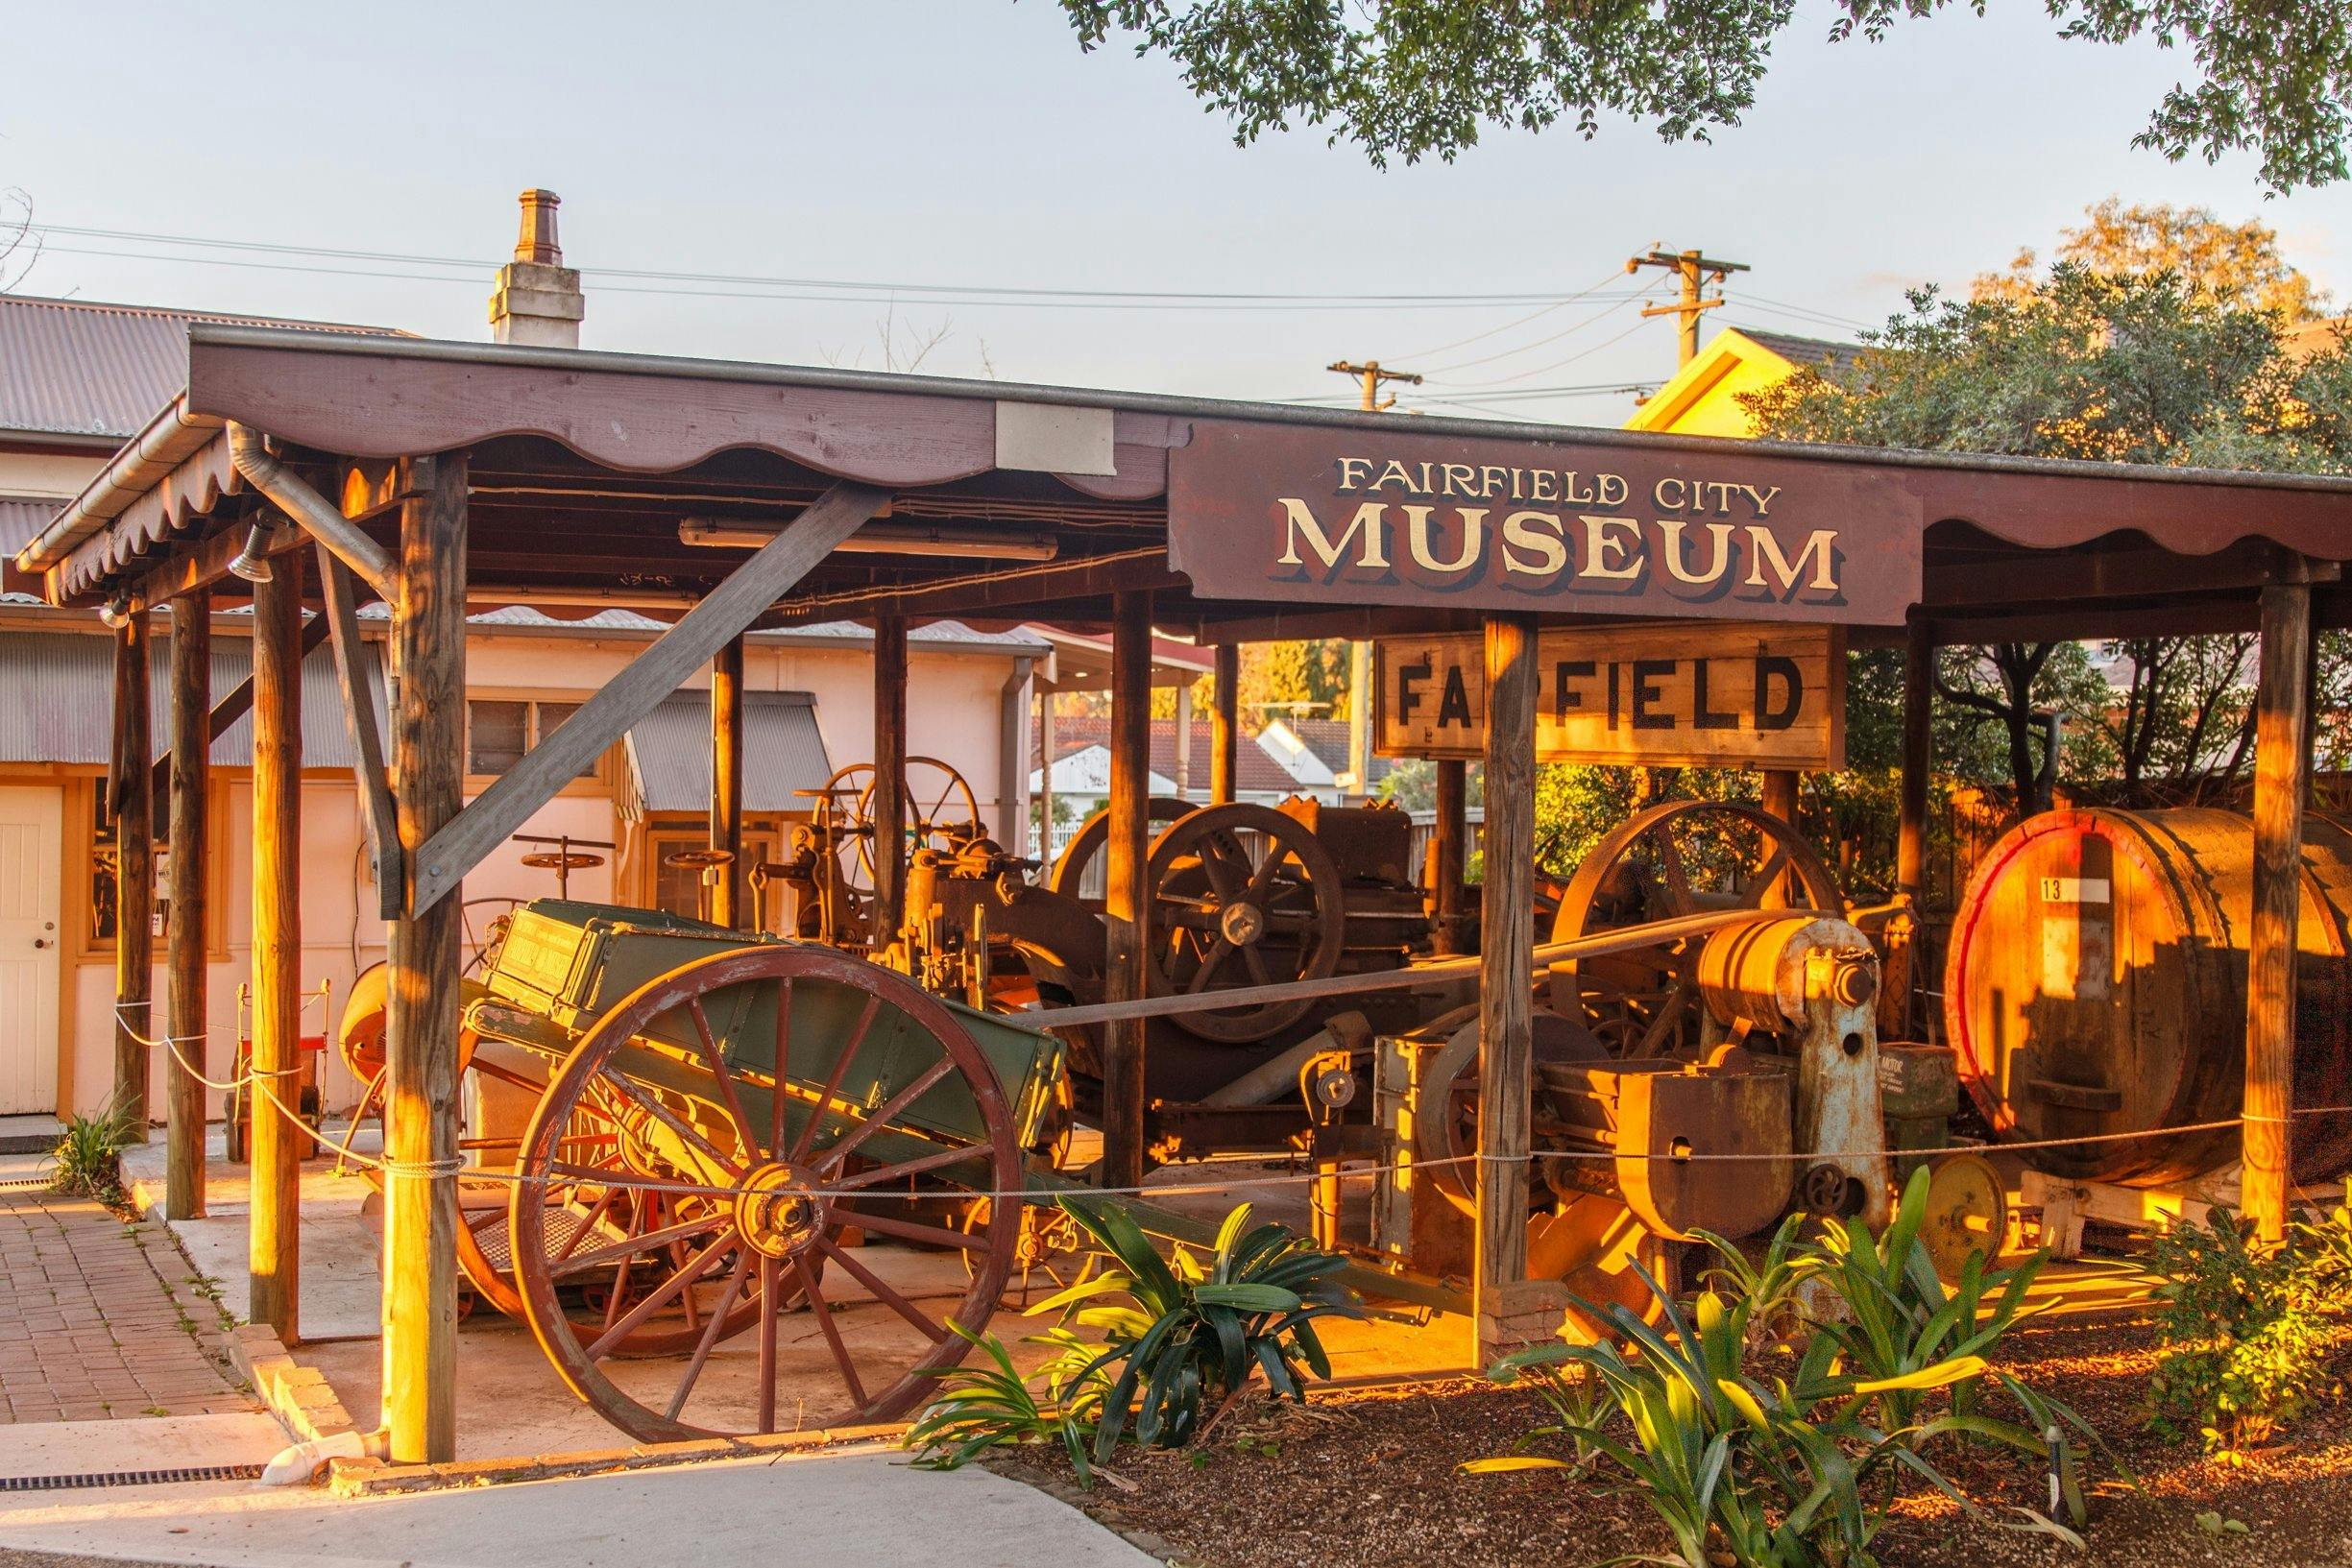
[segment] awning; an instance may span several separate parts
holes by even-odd
[[[0,705],[0,761],[107,764],[110,761],[114,639],[106,636],[11,630],[0,638],[0,688],[15,699]],[[302,688],[303,765],[306,768],[350,768],[355,763],[330,659],[323,647],[303,663]],[[251,674],[251,641],[216,622],[211,656],[211,698],[216,703]],[[158,754],[170,744],[169,636],[157,634],[152,640],[150,663],[151,714]],[[216,765],[248,766],[252,759],[252,720],[249,712],[214,737],[210,758]],[[364,644],[368,690],[382,724],[382,698],[377,648]]]
[[[814,801],[797,791],[820,789],[833,771],[815,717],[813,694],[803,691],[744,693],[744,808],[748,812],[808,811]],[[711,801],[711,734],[709,698],[703,691],[683,691],[669,697],[629,731],[625,742],[640,812],[708,812]]]

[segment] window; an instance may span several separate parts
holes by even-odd
[[[499,776],[514,767],[528,751],[580,709],[579,703],[515,699],[470,699],[468,703],[468,774],[478,776]],[[598,770],[594,760],[576,777],[593,778]]]
[[[92,826],[88,909],[87,944],[91,949],[111,948],[117,939],[119,911],[119,853],[115,824],[109,808],[109,783],[102,777],[91,787]],[[163,939],[169,905],[164,894],[168,863],[168,847],[159,834],[155,838],[154,906],[151,917],[154,935],[158,941]]]
[[[648,836],[647,845],[652,860],[652,907],[691,920],[708,918],[708,893],[699,867],[668,865],[667,859],[674,852],[705,850],[709,844],[707,826],[656,828]],[[745,867],[777,857],[779,836],[774,831],[746,828],[744,835]],[[769,887],[768,929],[775,929],[784,893],[780,882]],[[750,924],[751,905],[745,906],[745,925]],[[754,898],[746,878],[744,898]]]

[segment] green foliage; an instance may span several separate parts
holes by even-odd
[[[2229,230],[2197,213],[2100,207],[2069,242],[2069,258],[2038,280],[2025,271],[1987,282],[1967,302],[1921,289],[1850,364],[1806,370],[1743,399],[1760,435],[1788,440],[2142,463],[2340,473],[2352,469],[2352,358],[2342,341],[2289,348],[2280,328],[2315,297],[2256,225]],[[2127,787],[2179,792],[2234,778],[2245,767],[2243,646],[2237,639],[2210,638],[2109,644],[2101,652],[2129,677],[2121,698],[2080,642],[1947,648],[1938,656],[1935,751],[1941,768],[1971,784],[2007,783],[2021,810],[2039,806],[2057,778],[2082,783],[2120,774]],[[1850,699],[1849,726],[1857,766],[1882,747],[1901,711],[1892,668],[1872,670],[1860,715]],[[2333,695],[2352,690],[2341,645],[2323,649],[2321,686]],[[2036,715],[2057,713],[2065,741],[2053,770]],[[2339,725],[2325,743],[2340,753],[2350,731]]]
[[[50,1184],[54,1190],[89,1196],[111,1206],[121,1203],[120,1151],[138,1141],[139,1122],[133,1113],[117,1100],[99,1113],[71,1116],[47,1159],[51,1167]]]
[[[1958,1286],[1947,1291],[1918,1239],[1928,1196],[1924,1170],[1909,1184],[1895,1218],[1880,1236],[1853,1221],[1809,1242],[1792,1218],[1754,1262],[1721,1240],[1708,1237],[1723,1260],[1688,1313],[1655,1286],[1657,1327],[1626,1305],[1578,1307],[1609,1332],[1606,1341],[1540,1346],[1503,1360],[1491,1374],[1501,1381],[1573,1364],[1599,1394],[1597,1417],[1564,1411],[1556,1429],[1611,1462],[1656,1511],[1677,1543],[1670,1562],[1705,1568],[1725,1554],[1743,1568],[1805,1568],[1832,1563],[1865,1568],[1903,1476],[1925,1482],[1977,1515],[1928,1456],[1938,1442],[1990,1443],[2057,1465],[2073,1523],[2083,1517],[2071,1439],[2045,1434],[2090,1431],[2074,1414],[1989,1367],[1987,1354],[2015,1322],[2038,1262],[1999,1271],[1975,1259]],[[1984,1408],[1993,1390],[2013,1401],[2027,1422],[1995,1418]],[[2020,1527],[2075,1540],[2068,1525],[2028,1513]],[[1467,1468],[1522,1468],[1535,1461],[1514,1458]],[[1788,1339],[1803,1338],[1806,1347],[1791,1370]]]
[[[1200,1431],[1203,1403],[1214,1402],[1210,1421],[1262,1371],[1274,1393],[1303,1402],[1306,1382],[1330,1376],[1328,1360],[1313,1326],[1317,1317],[1356,1315],[1354,1298],[1334,1277],[1346,1264],[1276,1224],[1249,1228],[1250,1205],[1241,1204],[1225,1218],[1206,1265],[1180,1246],[1165,1261],[1129,1215],[1117,1205],[1064,1195],[1060,1204],[1107,1256],[1109,1267],[1031,1309],[1032,1315],[1074,1309],[1078,1326],[1101,1331],[1109,1341],[1071,1375],[1079,1379],[1107,1378],[1093,1446],[1097,1461],[1104,1459],[1130,1427],[1136,1439],[1149,1447],[1182,1448]]]
[[[2352,1215],[2340,1206],[2323,1218],[2294,1222],[2284,1244],[2263,1245],[2241,1218],[2217,1208],[2204,1224],[2177,1223],[2154,1239],[2146,1267],[2155,1277],[2165,1345],[2149,1383],[2148,1403],[2152,1425],[2175,1437],[2196,1433],[2208,1454],[2237,1463],[2332,1391],[2339,1380],[2330,1361],[2342,1342],[2341,1324],[2352,1304]]]
[[[1459,156],[1490,126],[1540,131],[1565,119],[1590,138],[1606,111],[1651,124],[1665,140],[1707,139],[1712,128],[1739,125],[1764,77],[1773,42],[1797,13],[1791,0],[1657,0],[1647,5],[1566,5],[1526,0],[1060,0],[1083,49],[1101,47],[1115,30],[1132,36],[1136,53],[1168,56],[1191,91],[1231,121],[1238,143],[1299,123],[1327,129],[1329,142],[1355,141],[1374,163]],[[2352,28],[2340,6],[2275,7],[2253,0],[2046,0],[2063,37],[2116,45],[2146,36],[2184,46],[2194,71],[2167,93],[2134,143],[2176,159],[2252,149],[2274,190],[2324,184],[2345,177],[2344,138],[2352,127]],[[1950,0],[1839,0],[1831,36],[1880,38],[1897,21],[1939,12]]]
[[[1003,1342],[993,1334],[981,1337],[950,1318],[948,1328],[987,1354],[991,1365],[949,1369],[933,1374],[945,1380],[945,1391],[920,1413],[902,1440],[916,1453],[916,1468],[956,1470],[984,1450],[1003,1444],[1054,1442],[1069,1457],[1082,1486],[1091,1485],[1094,1473],[1091,1449],[1109,1381],[1093,1363],[1099,1349],[1059,1329],[1026,1341],[1053,1346],[1059,1352],[1042,1370],[1026,1378],[1017,1372]]]

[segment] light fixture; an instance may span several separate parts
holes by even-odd
[[[247,541],[240,552],[228,563],[226,568],[230,573],[255,584],[269,583],[273,578],[273,570],[265,557],[269,532],[266,524],[256,521],[252,528]]]
[[[128,624],[131,618],[129,591],[125,590],[118,592],[114,597],[102,607],[99,613],[102,622],[110,629],[119,629]]]
[[[842,552],[1042,562],[1056,558],[1059,543],[1050,535],[1034,533],[978,532],[900,522],[884,524],[869,523],[836,547]],[[681,543],[701,547],[758,548],[775,540],[783,526],[738,520],[689,518],[678,525]]]

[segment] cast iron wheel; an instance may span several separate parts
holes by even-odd
[[[954,1321],[977,1333],[987,1322],[1011,1272],[1019,1231],[1009,1205],[967,1231],[894,1217],[884,1205],[851,1211],[843,1194],[877,1196],[925,1172],[955,1170],[956,1179],[985,1191],[1017,1191],[1023,1185],[1012,1111],[985,1057],[952,1013],[899,974],[812,945],[769,945],[708,956],[651,980],[594,1024],[551,1083],[525,1134],[519,1170],[530,1179],[593,1191],[600,1180],[639,1180],[629,1142],[662,1149],[685,1182],[713,1191],[667,1197],[663,1222],[552,1264],[546,1203],[515,1203],[514,1236],[526,1317],[564,1382],[617,1427],[646,1442],[892,1419],[909,1411],[937,1389],[932,1374],[960,1363],[970,1346],[946,1325]],[[934,1317],[841,1244],[838,1234],[856,1227],[870,1236],[964,1251],[972,1257],[969,1289],[952,1313]],[[986,1135],[978,1142],[933,1140],[921,1156],[851,1164],[875,1134],[919,1099],[953,1080],[978,1108]],[[776,990],[771,1060],[780,1073],[729,1063],[745,1042],[732,1037],[723,1048],[709,1025],[715,996],[732,988],[771,984]],[[778,1332],[786,1305],[804,1299],[841,1403],[778,1398],[785,1355]],[[640,1124],[621,1146],[618,1171],[605,1164],[573,1165],[565,1139],[582,1104],[631,1107]],[[631,1281],[626,1301],[594,1339],[574,1332],[559,1286],[590,1268],[616,1270]],[[689,1412],[715,1350],[748,1299],[758,1327],[751,1390],[711,1392]],[[614,1364],[630,1336],[666,1316],[700,1324],[684,1368]],[[841,1270],[872,1299],[845,1307],[885,1319],[891,1314],[914,1331],[886,1337],[870,1329],[852,1357],[820,1279],[820,1268]],[[789,1072],[796,999],[853,1021],[837,1034],[805,1042],[801,1059],[822,1062],[832,1048],[831,1074],[820,1089]],[[853,1069],[870,1041],[882,1040],[874,1070],[890,1069],[895,1086],[878,1106],[844,1097]],[[900,1143],[924,1137],[905,1125],[890,1126]],[[692,1048],[664,1045],[647,1034],[693,1040]],[[796,1130],[786,1111],[796,1104],[807,1114]]]
[[[1146,876],[1152,901],[1148,916],[1150,993],[1154,996],[1187,995],[1321,978],[1336,973],[1345,943],[1345,914],[1337,866],[1312,832],[1292,816],[1258,805],[1227,804],[1191,813],[1165,830],[1152,846]],[[1248,1044],[1268,1038],[1300,1019],[1316,1003],[1310,998],[1173,1015],[1171,1022],[1199,1038],[1224,1044]]]
[[[1789,904],[1844,917],[1845,900],[1829,867],[1790,824],[1755,807],[1731,803],[1678,801],[1647,807],[1598,841],[1581,861],[1562,899],[1551,931],[1554,943],[1638,924],[1718,910],[1760,909],[1784,878],[1793,882]],[[1554,988],[1554,1004],[1594,1030],[1619,1058],[1639,1059],[1697,1047],[1699,935],[1559,967],[1568,983]]]
[[[1101,909],[1101,893],[1086,894],[1082,890],[1098,863],[1109,832],[1108,812],[1105,808],[1089,817],[1067,842],[1052,869],[1049,885],[1052,892],[1086,903],[1089,908]],[[1177,821],[1202,808],[1190,801],[1169,797],[1149,797],[1147,801],[1147,841],[1163,826]]]

